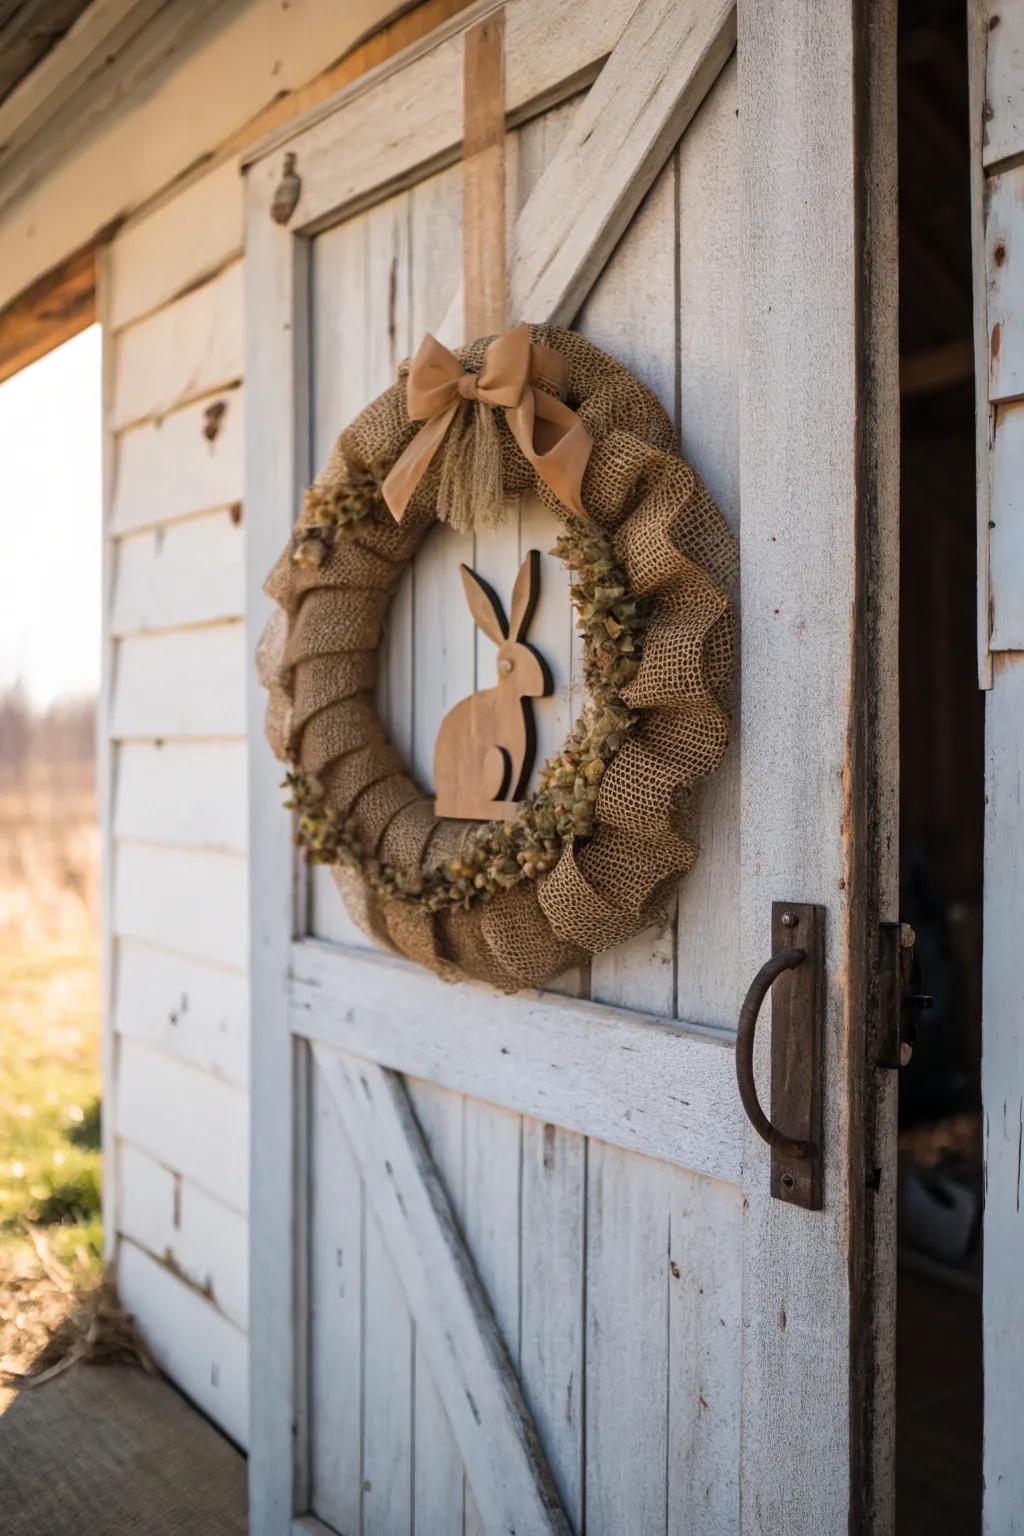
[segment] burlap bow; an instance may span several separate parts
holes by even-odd
[[[500,407],[522,454],[558,499],[575,514],[586,521],[581,498],[582,479],[593,442],[585,425],[568,405],[532,385],[541,381],[563,390],[567,379],[566,359],[546,346],[531,343],[529,327],[523,323],[489,344],[480,374],[466,373],[456,356],[427,333],[410,365],[407,386],[408,417],[425,424],[399,457],[383,483],[382,494],[395,519],[400,521],[412,496],[464,403],[472,400],[492,410]]]

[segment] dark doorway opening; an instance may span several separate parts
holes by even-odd
[[[918,955],[933,1008],[921,1017],[920,1040],[900,1079],[897,1373],[897,1536],[963,1536],[981,1531],[982,1427],[981,1360],[982,1174],[980,1098],[982,869],[984,797],[984,702],[977,683],[975,637],[975,463],[966,8],[961,0],[900,0],[899,83],[901,446],[900,723],[900,916],[916,930]]]

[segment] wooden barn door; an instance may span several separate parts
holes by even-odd
[[[563,978],[549,991],[512,997],[442,982],[372,948],[343,910],[328,871],[298,871],[255,683],[251,698],[253,1086],[252,1525],[254,1532],[386,1533],[821,1533],[886,1528],[894,1104],[868,1062],[878,918],[892,918],[893,453],[895,331],[891,275],[892,24],[882,5],[864,33],[858,3],[749,0],[737,12],[726,0],[508,0],[504,8],[510,317],[568,322],[637,371],[678,420],[684,447],[742,540],[742,685],[734,743],[700,810],[701,857],[669,921]],[[461,341],[463,30],[496,8],[484,2],[255,158],[248,171],[247,513],[252,647],[269,612],[259,585],[287,536],[302,487],[342,426],[389,382],[426,330]],[[746,1125],[733,1067],[736,1017],[748,982],[769,953],[772,901],[818,902],[825,908],[823,1210],[806,1211],[770,1197],[768,1150]],[[394,739],[430,786],[434,733],[448,707],[493,677],[493,647],[473,628],[456,571],[465,559],[507,599],[524,551],[551,549],[554,521],[527,499],[501,528],[462,537],[438,527],[407,572],[386,623],[380,697]],[[537,709],[541,754],[560,743],[581,697],[565,575],[547,553],[532,637],[553,668],[556,692]],[[302,189],[287,227],[270,217],[288,151]]]

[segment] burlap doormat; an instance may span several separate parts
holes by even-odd
[[[40,1386],[17,1393],[0,1416],[0,1528],[5,1536],[151,1536],[246,1536],[246,1460],[166,1382],[130,1365],[80,1365]]]

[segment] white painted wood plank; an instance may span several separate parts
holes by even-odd
[[[244,1093],[182,1062],[163,1055],[134,1040],[123,1037],[119,1056],[119,1131],[122,1138],[185,1177],[236,1212],[244,1214],[248,1206],[248,1103]]]
[[[119,749],[113,829],[117,838],[242,853],[246,851],[248,832],[247,788],[244,741],[125,741]]]
[[[403,1292],[376,1222],[372,1218],[367,1221],[365,1239],[364,1384],[363,1405],[362,1530],[365,1536],[403,1536],[413,1530],[413,1408],[415,1334]]]
[[[243,262],[235,262],[214,278],[158,312],[119,333],[116,344],[117,360],[112,419],[117,430],[146,418],[163,416],[176,407],[238,381],[243,375],[244,330],[243,315]]]
[[[113,688],[114,692],[111,731],[114,738],[226,737],[243,735],[245,687],[248,659],[243,624],[231,622],[207,627],[124,638],[118,645]]]
[[[114,868],[114,931],[118,936],[145,941],[178,953],[243,971],[246,963],[248,930],[246,861],[239,856],[123,842],[116,846]]]
[[[684,8],[669,0],[641,0],[558,150],[517,221],[509,269],[510,313],[515,317],[570,322],[731,51],[735,41],[735,7],[730,0],[698,0]]]
[[[659,175],[608,264],[595,283],[579,317],[579,331],[630,368],[655,393],[672,418],[677,416],[677,236],[675,168],[672,158]],[[675,932],[673,904],[665,923],[651,926],[614,949],[595,956],[591,964],[591,994],[596,1000],[670,1017],[675,1013]]]
[[[741,294],[739,263],[722,259],[741,226],[741,148],[736,58],[727,64],[678,149],[679,421],[683,455],[701,475],[734,533],[739,536],[739,419]],[[678,890],[675,1010],[680,1017],[732,1031],[748,978],[740,973],[740,828],[739,679],[733,690],[733,741],[722,764],[702,789],[695,829],[701,856]]]
[[[463,1463],[421,1343],[417,1339],[415,1375],[414,1472],[414,1507],[420,1530],[458,1533],[463,1530],[465,1499],[465,1476]],[[406,1078],[406,1087],[419,1125],[458,1222],[462,1222],[464,1170],[463,1097],[416,1078]]]
[[[296,1033],[473,1096],[722,1178],[739,1179],[742,1114],[736,1095],[733,1053],[720,1039],[664,1021],[551,995],[523,994],[511,999],[468,983],[453,988],[393,957],[358,956],[305,942],[292,948],[292,1025]],[[409,1009],[410,988],[416,997],[416,1009]]]
[[[248,1087],[248,987],[245,975],[122,937],[116,945],[115,1023],[118,1034],[139,1040],[164,1055],[173,1056],[237,1088]]]
[[[986,702],[985,942],[983,967],[984,1041],[982,1064],[985,1170],[984,1254],[984,1529],[986,1536],[1019,1535],[1024,1507],[1024,1463],[1013,1426],[1020,1409],[1024,1364],[1024,1296],[1020,1283],[1020,1257],[1024,1234],[1021,1206],[1021,1150],[1024,1139],[1024,1050],[1019,1027],[1024,990],[1018,958],[1024,913],[1024,879],[1020,856],[1024,827],[1021,781],[1021,723],[1024,718],[1024,664],[1019,653],[995,657],[993,688]]]
[[[1024,151],[1024,11],[1017,0],[1002,3],[998,0],[982,0],[982,8],[986,21],[987,63],[985,89],[987,108],[984,125],[984,164],[989,165]]]
[[[248,1223],[244,1217],[130,1143],[122,1142],[119,1159],[119,1230],[200,1293],[239,1328],[246,1329],[248,1317]]]
[[[364,1253],[365,1221],[362,1182],[321,1074],[312,1064],[309,1115],[309,1252],[308,1256],[309,1354],[309,1495],[312,1508],[338,1532],[361,1531],[361,1455],[363,1378]]]
[[[208,396],[159,418],[128,429],[119,435],[112,523],[115,533],[128,533],[220,507],[241,506],[243,491],[244,422],[244,390],[238,386]],[[209,437],[215,423],[217,435]]]
[[[117,330],[156,309],[214,273],[243,250],[243,182],[237,162],[233,158],[198,179],[118,234],[110,248],[112,283],[111,323]]]
[[[367,1188],[367,1198],[379,1222],[416,1323],[418,1334],[461,1450],[485,1527],[566,1533],[570,1530],[560,1509],[505,1348],[400,1080],[370,1063],[316,1047],[316,1058],[329,1082]]]
[[[667,1372],[669,1268],[669,1170],[663,1165],[593,1141],[589,1146],[586,1296],[586,1523],[590,1536],[615,1536],[624,1531],[664,1531],[667,1505]]]
[[[670,1189],[668,1416],[668,1536],[716,1536],[739,1529],[740,1495],[738,1471],[740,1426],[742,1195],[735,1187],[674,1170]]]
[[[463,1192],[458,1221],[513,1369],[519,1375],[521,1298],[520,1273],[522,1160],[522,1117],[472,1098],[464,1101],[464,1145]],[[464,1522],[465,1536],[482,1536],[489,1529],[479,1511],[486,1506],[483,1498],[467,1479]]]
[[[870,1284],[863,1139],[874,1073],[865,1080],[867,997],[874,934],[864,930],[870,900],[893,914],[895,870],[884,852],[894,830],[884,808],[898,779],[887,698],[897,661],[890,617],[898,487],[898,385],[895,212],[895,4],[876,6],[868,29],[856,3],[809,8],[790,0],[740,6],[739,69],[744,208],[741,475],[742,674],[741,961],[751,978],[768,954],[771,902],[791,895],[826,906],[823,1211],[810,1214],[769,1197],[769,1151],[750,1128],[744,1150],[742,1487],[741,1530],[747,1534],[776,1528],[796,1536],[846,1528],[865,1497],[881,1530],[892,1520],[881,1462],[873,1495],[860,1481],[871,1460],[863,1410],[874,1397],[877,1423],[887,1422],[892,1335],[850,1325],[856,1286]],[[757,1063],[763,1093],[770,1031],[758,1033]],[[870,590],[881,628],[867,627],[859,598]],[[862,1388],[853,1385],[870,1341],[876,1350]],[[890,1272],[896,1255],[885,1243],[877,1262]],[[870,732],[860,730],[869,700],[877,709]],[[895,1126],[883,1127],[893,1166]]]
[[[112,618],[112,631],[117,637],[139,632],[239,618],[244,614],[244,534],[239,513],[223,510],[176,525],[142,532],[119,541]]]
[[[527,1119],[523,1121],[521,1234],[520,1371],[524,1392],[573,1530],[583,1526],[582,1490],[584,1463],[584,1298],[587,1152],[585,1139],[548,1122]]]
[[[989,370],[988,399],[993,402],[1024,394],[1024,306],[1020,303],[1021,275],[1024,270],[1024,166],[1018,166],[989,179],[986,185],[985,260]]]
[[[365,1301],[364,1376],[364,1423],[362,1427],[362,1528],[365,1536],[400,1536],[413,1528],[413,1363],[415,1340],[404,1296],[375,1221],[369,1221],[365,1235],[365,1271],[368,1280]]]
[[[289,1029],[286,983],[290,942],[304,916],[305,884],[297,879],[291,820],[280,812],[280,768],[264,736],[265,696],[252,666],[243,664],[249,756],[250,851],[248,904],[253,1085],[251,1099],[254,1246],[251,1255],[252,1329],[264,1342],[253,1358],[251,1399],[250,1524],[254,1536],[279,1536],[297,1509],[308,1508],[309,1393],[300,1385],[308,1375],[307,1296],[294,1260],[295,1233],[306,1230],[306,1051],[300,1055]],[[246,438],[247,531],[245,657],[252,658],[272,608],[261,587],[287,538],[303,488],[310,476],[308,249],[265,215],[277,172],[270,163],[249,171],[246,220],[247,314],[265,318],[249,326],[245,368],[251,418]]]
[[[206,1299],[129,1241],[121,1243],[117,1274],[120,1296],[157,1363],[186,1395],[243,1450],[248,1442],[248,1351],[245,1334],[216,1310]]]
[[[998,406],[995,415],[995,430],[990,451],[990,484],[991,620],[992,626],[991,647],[993,651],[1024,651],[1024,401],[1014,401]]]

